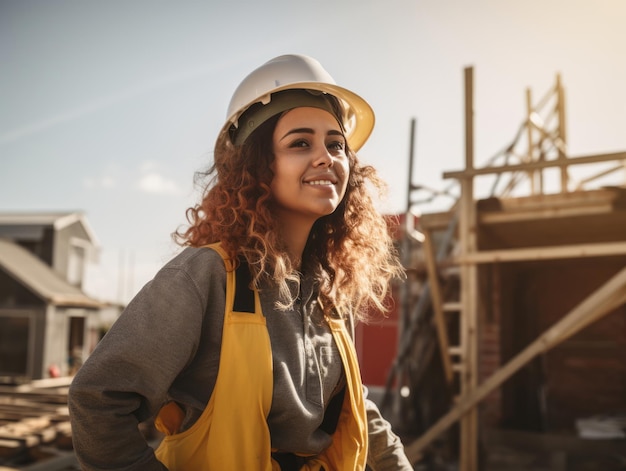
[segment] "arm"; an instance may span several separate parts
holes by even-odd
[[[138,428],[138,424],[154,414],[166,399],[169,386],[191,360],[198,345],[206,303],[188,272],[176,266],[166,266],[132,301],[78,372],[70,388],[69,402],[75,451],[85,471],[140,469],[150,471],[161,471],[166,469],[155,457],[152,449],[148,446]]]
[[[411,471],[414,469],[406,456],[403,445],[398,436],[394,434],[388,421],[383,418],[377,406],[372,400],[365,399],[367,413],[369,442],[368,451],[368,466],[374,471]]]
[[[413,467],[406,456],[403,445],[399,437],[392,431],[390,423],[384,419],[377,406],[374,402],[367,398],[367,388],[363,385],[368,426],[368,452],[367,465],[374,471],[413,471]],[[347,328],[354,340],[355,335],[355,326],[353,316],[347,317]]]

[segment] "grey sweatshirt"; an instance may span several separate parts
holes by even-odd
[[[218,373],[225,301],[226,274],[222,258],[209,248],[187,248],[162,268],[134,298],[76,375],[70,388],[69,403],[75,451],[84,470],[165,470],[138,430],[138,423],[154,416],[165,402],[175,400],[185,411],[184,429],[189,428],[201,414],[213,390]],[[268,420],[273,448],[285,452],[318,453],[329,445],[331,437],[320,429],[326,405],[342,384],[343,376],[341,360],[328,326],[324,323],[312,280],[305,277],[301,284],[300,300],[291,311],[275,310],[276,290],[272,287],[264,287],[259,291],[272,348],[274,383],[272,404]],[[366,399],[369,441],[368,465],[375,471],[412,470],[400,441],[372,402]]]

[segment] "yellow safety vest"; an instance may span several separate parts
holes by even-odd
[[[188,430],[177,433],[183,418],[183,412],[175,402],[168,403],[161,409],[156,420],[156,427],[166,435],[155,453],[158,459],[172,471],[228,471],[233,470],[258,471],[280,471],[280,466],[271,456],[271,442],[267,419],[271,405],[273,389],[272,351],[265,318],[262,312],[258,292],[254,290],[255,313],[238,312],[233,309],[236,291],[236,278],[233,264],[219,244],[209,245],[224,258],[227,273],[225,313],[219,370],[214,390],[202,415]],[[365,469],[367,454],[367,422],[359,367],[355,349],[342,319],[327,319],[341,356],[347,383],[347,389],[330,448],[308,460],[300,471],[349,471],[361,471]]]

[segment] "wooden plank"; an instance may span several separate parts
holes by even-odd
[[[48,405],[52,406],[53,405],[59,406],[67,402],[67,394],[46,395],[26,394],[12,394],[0,393],[0,399],[4,404],[8,403],[13,400],[28,401],[34,404]]]
[[[584,191],[577,191],[561,194],[545,194],[526,196],[514,198],[509,197],[497,199],[497,204],[501,211],[532,210],[539,208],[572,207],[583,206],[593,206],[597,205],[602,206],[609,205],[613,206],[618,199],[626,192],[625,190],[615,188],[609,189],[608,188]]]
[[[625,170],[626,168],[625,163],[621,163],[617,165],[605,170],[598,173],[590,176],[579,181],[577,185],[575,190],[578,191],[582,190],[586,184],[603,177],[611,174],[618,171]]]
[[[537,195],[517,198],[502,198],[479,201],[479,223],[484,224],[494,224],[521,221],[531,219],[565,217],[578,217],[602,214],[613,214],[616,210],[616,205],[620,199],[626,196],[626,191],[615,189],[605,189],[589,191],[579,191],[563,194]]]
[[[477,266],[465,264],[461,268],[461,295],[462,315],[460,316],[461,346],[463,353],[463,361],[461,375],[461,395],[471,394],[477,386],[478,358],[477,349]],[[460,181],[461,189],[461,196],[459,202],[459,244],[462,255],[469,255],[477,249],[476,236],[476,206],[474,200],[474,182],[472,178],[465,178]],[[478,471],[478,465],[478,418],[476,410],[470,412],[461,420],[461,430],[460,471]],[[472,171],[474,167],[474,79],[472,67],[466,67],[465,72],[465,165],[466,171]]]
[[[614,153],[600,154],[577,157],[571,157],[565,160],[554,160],[536,161],[528,163],[506,165],[480,168],[468,169],[461,171],[444,172],[442,177],[447,179],[451,178],[460,179],[483,175],[498,174],[510,172],[537,170],[548,168],[563,168],[567,166],[626,160],[626,152],[616,152]]]
[[[463,353],[462,349],[458,346],[452,346],[448,348],[448,351],[449,355],[456,356],[462,356],[463,354]]]
[[[58,378],[46,378],[42,379],[34,380],[29,383],[21,385],[17,388],[20,392],[31,391],[40,392],[48,390],[51,388],[62,388],[66,390],[70,385],[73,380],[73,376],[63,376]]]
[[[585,323],[585,319],[592,318],[599,319],[616,307],[611,305],[611,300],[622,297],[626,290],[626,268],[624,268],[586,298],[552,327],[547,330],[505,365],[498,370],[475,390],[468,395],[464,395],[456,406],[452,409],[419,438],[406,446],[405,450],[410,461],[414,464],[419,458],[423,450],[436,438],[458,420],[470,411],[474,411],[477,404],[516,372],[539,354],[544,352],[560,343],[578,332]]]
[[[38,412],[40,411],[60,413],[60,411],[67,410],[66,401],[54,401],[46,402],[18,397],[6,397],[0,396],[0,408],[20,409],[26,409]]]
[[[12,438],[6,439],[0,438],[0,456],[7,456],[7,451],[12,452],[10,451],[15,450],[22,449],[23,447],[22,443],[18,440]]]
[[[540,247],[486,251],[480,251],[470,254],[457,256],[454,260],[458,264],[473,264],[505,262],[548,260],[568,258],[578,258],[622,255],[626,255],[626,242],[605,242],[607,243],[587,244],[578,244],[549,247]]]
[[[585,206],[569,207],[547,208],[540,208],[533,210],[502,212],[488,212],[479,214],[479,222],[484,225],[516,222],[541,219],[553,219],[569,217],[580,217],[604,214],[610,214],[614,212],[613,206],[608,204],[601,206]]]
[[[0,434],[7,434],[16,435],[32,433],[33,430],[39,430],[49,426],[51,422],[50,418],[47,416],[42,416],[40,417],[30,418],[4,425],[0,427]]]
[[[58,450],[62,449],[70,450],[72,446],[71,439],[71,428],[67,403],[68,387],[72,378],[48,379],[15,386],[0,386],[0,457],[10,459],[17,457],[23,453],[33,453],[39,455],[42,446],[54,447]],[[36,463],[24,469],[41,464],[42,470],[67,469],[50,467],[49,459],[45,459],[40,463]]]
[[[65,435],[70,435],[71,437],[71,422],[69,421],[63,421],[56,424],[55,423],[55,428],[58,434]]]
[[[450,224],[450,222],[454,216],[454,212],[450,211],[445,212],[433,213],[424,214],[420,216],[419,221],[419,226],[422,231],[427,230],[433,231],[442,230],[446,229]]]
[[[37,431],[34,431],[33,434],[39,437],[41,443],[49,444],[55,440],[57,436],[57,431],[56,426],[53,425]]]
[[[35,435],[5,435],[0,432],[0,440],[7,441],[13,441],[17,443],[19,448],[31,448],[36,446],[40,444],[41,440],[39,436]]]
[[[584,318],[564,331],[562,335],[566,338],[573,336],[577,332],[581,331],[604,316],[606,312],[610,312],[614,309],[626,303],[626,287],[623,292],[616,292],[615,295],[606,299],[603,304],[598,304],[598,311],[594,314]]]
[[[449,349],[449,339],[447,329],[447,324],[443,308],[443,301],[440,286],[431,234],[430,231],[424,231],[423,251],[427,269],[432,303],[440,353],[446,379],[449,385],[452,385],[454,378],[450,356],[448,353]]]
[[[563,194],[540,195],[516,198],[503,198],[497,199],[497,209],[480,209],[485,200],[479,202],[478,216],[480,224],[493,224],[520,221],[530,219],[594,215],[601,214],[610,214],[616,210],[615,206],[617,201],[624,194],[624,190],[607,189],[588,191],[579,191]],[[447,228],[454,213],[449,212],[422,214],[419,223],[422,230],[438,231]]]
[[[447,302],[443,303],[442,307],[445,312],[453,312],[457,311],[457,312],[461,310],[461,303],[459,302]]]
[[[533,112],[532,101],[532,93],[530,88],[526,88],[526,103],[527,113],[526,124],[527,142],[528,148],[525,162],[531,162],[535,160],[534,155],[533,132],[533,127],[531,124],[531,116]],[[538,193],[536,184],[535,171],[528,171],[527,175],[530,181],[531,191],[533,195]],[[539,192],[541,192],[542,188],[539,188]]]
[[[564,89],[562,85],[560,74],[557,74],[556,79],[557,104],[558,124],[558,138],[562,142],[562,146],[557,146],[558,150],[558,157],[559,161],[564,162],[568,160],[565,152],[567,140],[566,129],[566,122]],[[568,190],[569,179],[567,166],[562,166],[560,169],[561,192],[566,193]]]

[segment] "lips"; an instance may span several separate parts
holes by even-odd
[[[329,185],[333,185],[334,183],[329,180],[314,180],[316,181],[311,181],[305,182],[306,184],[315,186],[317,185],[322,186]]]
[[[338,182],[337,178],[333,175],[326,174],[322,175],[312,176],[304,179],[304,183],[310,185],[334,185]]]

